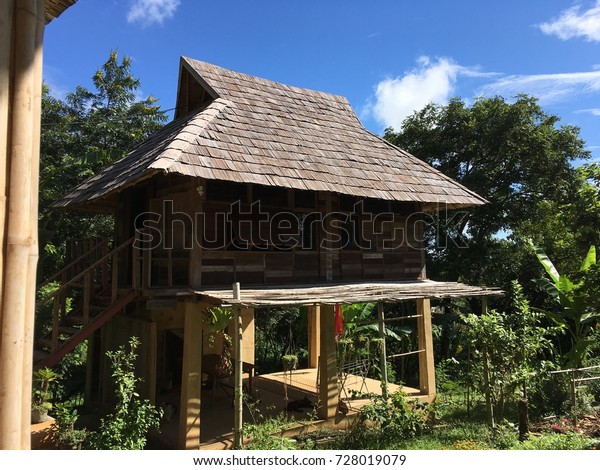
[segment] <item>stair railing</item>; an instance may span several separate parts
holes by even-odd
[[[120,253],[131,246],[133,260],[139,259],[138,249],[133,243],[136,237],[134,236],[110,251],[103,249],[103,256],[69,280],[63,281],[59,287],[36,302],[36,310],[53,299],[52,326],[51,351],[55,351],[58,347],[59,337],[59,328],[61,323],[66,317],[66,301],[69,290],[83,284],[83,297],[80,311],[82,315],[82,322],[84,326],[90,321],[90,307],[92,302],[96,270],[101,269],[101,292],[105,294],[110,290],[111,302],[115,302],[118,296],[119,276],[118,264]],[[132,264],[132,289],[138,289],[135,279],[136,264]],[[46,285],[56,280],[58,275],[54,275],[42,285]],[[65,268],[59,272],[62,277],[69,271]]]

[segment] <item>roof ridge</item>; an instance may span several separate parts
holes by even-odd
[[[282,82],[253,75],[217,65],[204,61],[184,56],[180,57],[193,67],[193,63],[199,64],[205,67],[209,67],[218,71],[244,78],[250,81],[261,82],[266,85],[275,84],[280,87],[292,90],[295,92],[304,93],[309,93],[326,98],[334,98],[338,101],[350,104],[346,96],[337,94],[299,86],[286,84]],[[207,81],[205,76],[201,75],[208,85],[221,95],[222,88],[213,86],[214,84]],[[195,69],[197,73],[201,72]]]

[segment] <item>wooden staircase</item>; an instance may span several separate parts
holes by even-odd
[[[52,306],[52,324],[49,330],[36,339],[34,346],[33,369],[37,370],[44,367],[51,367],[83,341],[88,338],[114,316],[121,311],[138,296],[138,291],[134,287],[122,288],[119,282],[119,260],[124,260],[127,255],[132,255],[132,267],[137,267],[136,262],[140,257],[133,243],[133,237],[109,252],[107,241],[100,240],[81,253],[67,266],[38,286],[38,291],[50,291],[36,302],[36,313],[44,306]],[[134,282],[130,285],[135,286],[135,276],[131,275]]]

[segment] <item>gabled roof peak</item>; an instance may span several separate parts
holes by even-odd
[[[237,72],[182,56],[181,60],[176,120],[132,151],[126,157],[84,183],[57,205],[62,206],[85,204],[103,199],[151,176],[159,171],[200,178],[315,191],[333,192],[364,198],[412,202],[435,207],[439,202],[453,208],[483,204],[484,199],[415,157],[385,141],[364,128],[346,98],[337,95],[295,87]]]

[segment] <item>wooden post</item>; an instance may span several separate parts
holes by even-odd
[[[577,427],[577,407],[576,384],[576,371],[574,368],[571,372],[571,401],[573,421],[573,425]]]
[[[192,288],[199,289],[202,284],[202,245],[204,230],[203,221],[203,217],[195,217],[192,226],[192,249],[190,253],[189,268],[189,283]],[[190,197],[192,213],[203,214],[203,203],[205,191],[205,185],[203,180],[193,179],[190,191]]]
[[[241,307],[237,303],[234,307],[234,341],[235,345],[234,349],[235,353],[234,372],[235,383],[234,388],[234,407],[235,411],[234,420],[234,448],[239,450],[242,446],[243,406],[242,369],[243,362],[242,357],[242,352],[243,344],[242,340],[243,332],[243,327],[241,315]],[[237,282],[233,284],[233,298],[237,301],[241,300],[240,288],[240,284]]]
[[[417,321],[418,345],[418,349],[423,351],[419,353],[419,377],[420,393],[427,396],[429,401],[435,398],[436,391],[435,382],[435,372],[433,352],[433,345],[430,299],[416,299],[418,320]]]
[[[198,304],[191,302],[186,302],[184,308],[184,333],[182,379],[180,405],[179,430],[179,440],[178,445],[179,449],[197,450],[200,443],[200,423],[202,371],[202,332],[203,316]]]
[[[320,338],[320,349],[319,386],[319,407],[318,412],[319,418],[326,420],[333,419],[336,415],[339,399],[339,395],[337,375],[337,362],[335,336],[334,305],[321,305],[320,326],[321,333]]]
[[[59,316],[60,308],[60,301],[62,294],[59,293],[54,296],[53,301],[53,313],[52,322],[51,345],[51,351],[54,352],[58,347],[59,326],[60,320]]]
[[[382,341],[382,347],[380,356],[381,380],[381,385],[382,395],[384,399],[388,399],[388,385],[387,366],[386,347],[385,334],[384,313],[383,306],[382,302],[378,302],[377,306],[378,318],[379,336]]]
[[[84,274],[83,309],[83,324],[86,325],[89,323],[90,317],[90,307],[91,301],[92,281],[93,283],[92,275],[92,271],[88,271]]]
[[[117,300],[118,294],[119,265],[119,252],[113,254],[112,258],[111,275],[112,276],[111,281],[111,303],[113,303]],[[132,282],[132,287],[136,288],[135,286]]]
[[[93,381],[95,377],[94,370],[94,353],[96,342],[96,334],[92,334],[88,339],[87,351],[86,368],[85,382],[84,397],[84,404],[89,407],[91,407],[93,400]]]
[[[243,332],[243,337],[242,360],[253,365],[255,362],[255,322],[254,307],[244,307],[241,311],[241,316]]]
[[[488,425],[492,430],[495,426],[494,413],[492,400],[491,395],[491,389],[489,367],[489,355],[486,347],[484,345],[483,352],[483,375],[485,391],[486,405],[487,417],[488,421]]]
[[[488,421],[488,425],[492,430],[495,426],[495,423],[493,405],[491,395],[491,389],[489,367],[489,354],[486,347],[484,347],[483,352],[483,375],[485,391],[486,405],[487,417]],[[482,315],[487,315],[487,297],[483,296],[482,299]]]
[[[308,368],[318,368],[318,364],[320,353],[320,305],[313,305],[308,307]]]
[[[2,152],[3,166],[0,171],[5,174],[3,195],[2,233],[2,309],[0,315],[0,396],[3,402],[10,405],[0,407],[0,449],[25,449],[29,447],[24,437],[29,433],[30,420],[23,420],[25,412],[31,405],[31,380],[22,378],[32,360],[33,305],[32,298],[35,294],[34,271],[37,264],[37,213],[31,213],[36,208],[37,186],[36,179],[39,165],[40,115],[38,102],[41,98],[41,73],[35,69],[41,66],[40,50],[44,23],[44,2],[40,0],[24,0],[19,2],[2,2],[2,16],[1,25],[3,39],[10,36],[8,43],[0,46],[1,55],[0,72],[3,82],[8,77],[8,87],[2,90],[2,107],[8,106],[8,111],[0,110],[8,119],[2,128],[6,133],[0,136],[1,145],[7,147]]]

